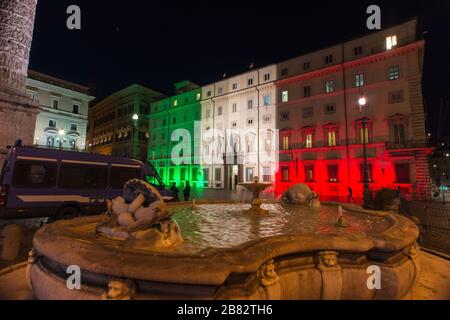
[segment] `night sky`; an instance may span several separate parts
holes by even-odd
[[[226,71],[228,76],[246,71],[252,61],[257,67],[277,62],[332,45],[370,32],[366,27],[366,8],[372,4],[378,4],[382,10],[382,27],[388,27],[405,21],[415,16],[419,17],[423,31],[428,31],[424,79],[424,91],[429,119],[430,130],[435,136],[439,115],[440,98],[450,98],[450,1],[342,1],[244,1],[185,1],[133,0],[121,1],[99,0],[39,0],[30,63],[31,69],[82,84],[97,83],[97,97],[102,98],[133,83],[145,85],[168,95],[173,94],[173,83],[187,79],[201,85],[219,80]],[[72,4],[80,5],[82,12],[82,31],[69,31],[66,27],[66,8]],[[445,134],[450,135],[450,118],[447,119]]]

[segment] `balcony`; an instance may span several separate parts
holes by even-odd
[[[48,127],[44,129],[44,133],[47,134],[58,134],[58,129],[54,127]]]
[[[426,141],[422,142],[418,141],[409,140],[407,141],[399,142],[387,141],[385,145],[386,150],[396,150],[407,149],[418,148],[422,148],[426,147]]]

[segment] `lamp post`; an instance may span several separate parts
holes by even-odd
[[[133,114],[132,118],[134,126],[133,134],[132,151],[132,157],[136,159],[138,158],[138,147],[139,142],[138,129],[138,124],[139,116],[136,112],[135,114]]]
[[[369,208],[370,201],[369,178],[368,174],[367,157],[367,141],[366,137],[367,125],[367,120],[364,114],[361,121],[362,126],[362,130],[363,150],[363,166],[364,176],[363,181],[364,185],[363,196],[363,208]],[[360,108],[361,115],[363,110],[363,109],[367,103],[367,99],[362,95],[358,101]],[[367,111],[367,109],[364,110]],[[368,133],[367,136],[368,139]]]

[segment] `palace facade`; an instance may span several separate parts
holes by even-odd
[[[229,77],[202,87],[188,88],[181,94],[152,104],[151,112],[149,157],[157,167],[166,182],[181,185],[187,180],[194,181],[197,187],[234,189],[239,182],[251,181],[257,175],[261,181],[272,182],[277,193],[282,193],[295,183],[305,183],[326,199],[343,199],[351,189],[356,198],[362,198],[364,173],[363,160],[363,146],[366,145],[367,172],[371,189],[392,188],[415,195],[416,199],[429,199],[430,185],[428,158],[432,150],[427,147],[424,109],[422,91],[422,73],[425,42],[417,37],[416,19],[397,26],[282,62]],[[170,136],[174,128],[186,128],[196,142],[190,142],[194,151],[183,165],[175,163],[180,155],[172,154],[173,148],[183,140]],[[361,106],[362,97],[366,103]]]

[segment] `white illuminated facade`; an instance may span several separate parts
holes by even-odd
[[[29,70],[29,75],[26,83],[27,91],[31,98],[37,102],[39,106],[39,113],[37,116],[34,137],[34,144],[38,146],[43,146],[55,148],[78,150],[84,150],[86,147],[86,135],[88,119],[88,112],[89,102],[94,99],[89,93],[89,88]]]
[[[202,159],[203,175],[206,186],[213,188],[235,189],[238,183],[251,181],[258,176],[260,181],[274,182],[278,155],[278,135],[276,131],[276,118],[275,105],[277,100],[275,82],[277,75],[276,66],[272,65],[264,68],[252,70],[245,73],[202,87]]]

